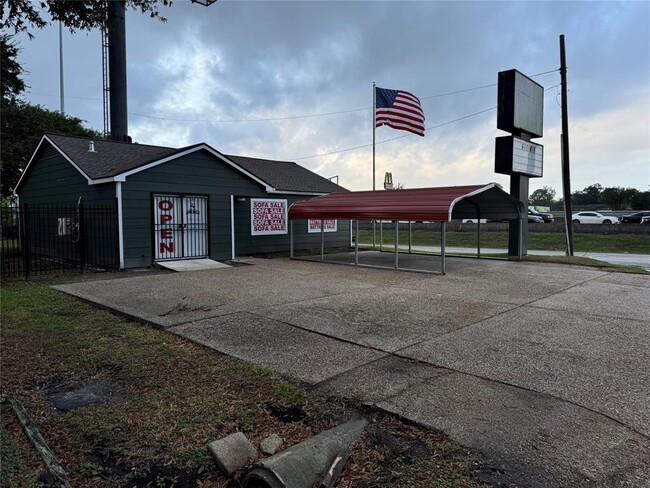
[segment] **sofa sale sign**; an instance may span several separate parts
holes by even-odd
[[[265,199],[251,199],[251,235],[276,235],[287,234],[288,224],[288,207],[287,200]]]

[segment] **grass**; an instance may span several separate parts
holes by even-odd
[[[574,252],[606,252],[617,253],[650,254],[650,245],[648,245],[648,236],[640,234],[608,234],[574,233]],[[528,249],[535,250],[564,251],[567,247],[564,233],[536,232],[529,232],[528,237]],[[446,232],[446,246],[451,247],[476,247],[477,241],[477,235],[475,231],[454,232]],[[508,232],[480,232],[481,248],[508,248]],[[412,234],[412,244],[416,246],[440,246],[439,233],[425,230],[415,230]],[[383,233],[383,241],[385,246],[394,246],[395,231],[385,229]],[[360,244],[372,244],[372,230],[360,230]],[[408,244],[408,230],[399,231],[399,240],[400,246]],[[379,241],[379,231],[376,237]]]
[[[226,487],[229,481],[218,472],[206,448],[208,442],[236,431],[243,431],[254,444],[274,432],[283,437],[286,448],[359,413],[357,407],[339,399],[315,395],[261,367],[229,357],[163,331],[138,324],[95,308],[38,283],[14,283],[1,286],[2,313],[0,353],[2,372],[0,396],[17,395],[66,472],[72,486],[104,487],[135,486],[203,486]],[[373,432],[383,431],[398,440],[399,450],[369,434],[355,451],[338,486],[479,486],[474,469],[466,469],[466,458],[447,451],[444,446],[451,444],[443,435],[405,424],[393,416],[368,410]],[[15,420],[3,411],[0,485],[10,488],[43,486],[43,466]],[[49,394],[90,384],[102,385],[109,402],[85,406],[65,413],[53,409]],[[426,448],[410,454],[410,446],[424,443]],[[453,480],[451,485],[442,485],[439,480]]]
[[[597,268],[603,271],[607,271],[623,273],[638,274],[643,274],[650,275],[650,272],[638,266],[626,265],[617,265],[589,258],[574,256],[550,256],[528,255],[524,257],[524,261],[535,262],[547,262],[574,265],[585,266]]]

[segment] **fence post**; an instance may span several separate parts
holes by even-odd
[[[31,280],[31,247],[29,214],[28,209],[29,208],[27,204],[23,204],[22,209],[22,213],[19,212],[19,219],[21,220],[21,224],[23,234],[22,238],[23,250],[23,264],[25,276],[25,280]]]
[[[85,227],[85,221],[84,204],[79,202],[78,207],[78,216],[79,220],[78,225],[79,241],[80,267],[80,272],[81,274],[85,273],[86,259]]]

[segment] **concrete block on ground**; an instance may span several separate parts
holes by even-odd
[[[257,460],[257,451],[244,434],[240,432],[236,432],[225,437],[211,442],[208,447],[216,462],[220,470],[229,476],[236,471]]]
[[[283,439],[277,434],[274,433],[264,439],[260,443],[260,451],[265,454],[270,455],[275,454],[283,442]]]

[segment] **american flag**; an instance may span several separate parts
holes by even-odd
[[[375,127],[379,127],[385,125],[395,129],[408,131],[424,137],[425,125],[424,127],[425,117],[419,99],[411,93],[403,90],[393,90],[376,87],[376,98]]]

